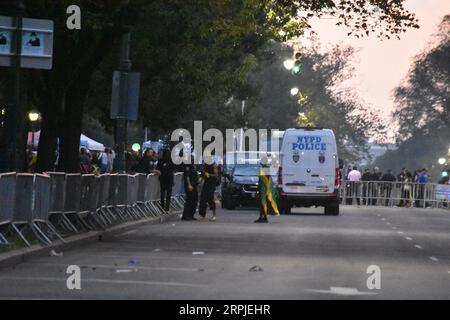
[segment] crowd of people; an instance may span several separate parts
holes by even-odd
[[[220,184],[220,167],[215,163],[210,164],[178,166],[172,162],[171,153],[170,149],[162,149],[159,153],[155,152],[152,148],[148,148],[141,154],[137,152],[126,152],[126,173],[156,174],[159,178],[161,195],[160,200],[160,205],[166,212],[170,211],[170,205],[174,180],[174,174],[177,172],[184,172],[184,184],[186,195],[186,201],[183,214],[183,220],[197,220],[194,216],[198,208],[200,219],[205,220],[208,207],[212,212],[211,221],[215,221],[217,217],[216,213],[215,194],[216,187]],[[101,174],[114,172],[113,165],[115,154],[112,149],[106,148],[104,152],[97,153],[81,148],[79,157],[80,163],[80,172],[84,174]],[[206,164],[210,162],[205,159]],[[201,181],[201,188],[198,187]]]
[[[404,207],[414,206],[418,207],[422,204],[429,208],[429,204],[425,200],[425,194],[426,186],[430,181],[430,177],[426,168],[418,169],[412,172],[404,168],[395,176],[390,169],[383,174],[379,167],[375,166],[372,170],[365,168],[362,174],[356,166],[348,168],[347,173],[343,176],[345,185],[346,197],[347,204],[352,204],[355,197],[358,207],[363,201],[363,205],[376,205],[380,201],[384,201],[384,205],[388,206],[392,198],[393,189],[398,189],[401,194],[396,196],[399,200],[397,206]],[[449,183],[448,179],[442,183]]]

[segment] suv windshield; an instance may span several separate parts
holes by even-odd
[[[234,169],[234,176],[257,176],[259,171],[259,165],[237,165]]]

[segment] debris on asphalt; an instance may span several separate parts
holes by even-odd
[[[191,253],[193,254],[191,255],[204,255],[205,253],[206,252],[199,251],[195,251]]]
[[[254,266],[249,269],[250,272],[263,272],[264,270],[260,267],[257,265]]]
[[[116,273],[130,273],[134,271],[131,269],[118,269],[117,268]]]
[[[54,250],[52,250],[51,249],[50,256],[57,257],[63,257],[63,252],[58,253]]]
[[[130,259],[128,262],[129,265],[135,265],[139,263],[136,259]]]

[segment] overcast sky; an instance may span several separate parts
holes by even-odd
[[[402,80],[407,74],[414,56],[424,50],[445,15],[450,13],[450,0],[407,0],[405,4],[408,9],[416,14],[419,19],[420,29],[408,29],[406,33],[401,35],[401,40],[395,39],[380,41],[375,35],[360,39],[348,35],[348,28],[335,26],[336,20],[328,19],[316,19],[311,22],[312,28],[318,35],[321,43],[329,46],[340,42],[354,47],[359,50],[354,56],[355,76],[351,83],[360,97],[367,103],[380,110],[386,119],[391,119],[391,114],[394,108],[392,93],[394,88],[400,84]]]

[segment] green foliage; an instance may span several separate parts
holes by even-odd
[[[316,46],[311,49],[303,48],[302,53],[303,72],[301,76],[294,76],[283,67],[283,61],[293,56],[292,48],[273,44],[264,50],[271,53],[271,58],[261,62],[256,70],[250,75],[250,82],[255,89],[256,95],[249,100],[246,117],[249,122],[249,127],[283,129],[291,127],[315,126],[334,129],[341,152],[341,157],[351,161],[367,157],[367,141],[385,133],[385,125],[374,111],[366,110],[357,97],[345,92],[337,93],[335,87],[339,83],[352,76],[351,59],[354,52],[352,48],[337,46],[328,52],[320,54],[320,48]],[[296,97],[291,97],[290,90],[295,87],[301,90]]]
[[[413,65],[404,83],[396,89],[395,94],[397,108],[395,115],[400,124],[399,139],[404,140],[411,136],[414,132],[423,130],[427,127],[436,130],[442,127],[450,126],[450,37],[448,36],[450,32],[450,15],[447,15],[439,27],[438,32],[434,37],[437,44],[429,50],[424,52],[417,56]],[[431,127],[425,125],[433,123]]]
[[[395,168],[406,166],[410,168],[428,167],[433,170],[434,178],[439,175],[437,164],[437,158],[445,156],[450,145],[450,39],[448,35],[450,31],[450,16],[446,15],[433,38],[434,46],[417,56],[405,80],[395,91],[396,110],[394,114],[399,123],[399,129],[397,137],[399,149],[388,153],[376,161],[381,165],[391,164]]]

